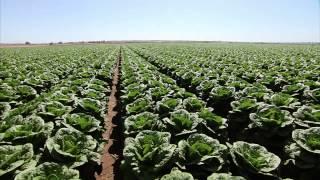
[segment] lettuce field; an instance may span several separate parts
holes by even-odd
[[[123,44],[75,45],[50,46],[23,48],[0,48],[0,179],[7,180],[89,180],[93,179],[156,180],[279,180],[283,179],[306,180],[320,179],[320,46],[309,44],[302,45],[284,44],[213,43],[121,43]]]

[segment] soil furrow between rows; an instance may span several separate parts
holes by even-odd
[[[122,131],[123,131],[123,127],[120,116],[120,104],[119,97],[120,89],[119,91],[120,86],[121,66],[121,48],[119,54],[113,74],[112,87],[110,96],[108,100],[108,111],[106,115],[105,122],[105,128],[106,130],[103,135],[103,138],[107,140],[107,143],[104,148],[101,161],[102,167],[102,171],[100,175],[96,176],[96,180],[108,180],[121,179],[119,171],[120,171],[120,164],[122,159],[123,141],[124,137]]]

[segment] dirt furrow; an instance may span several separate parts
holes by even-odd
[[[123,138],[122,127],[122,123],[119,115],[119,108],[120,104],[119,97],[119,88],[120,82],[119,84],[120,77],[121,55],[121,48],[119,54],[117,61],[114,71],[112,85],[111,92],[108,103],[108,111],[105,120],[105,126],[106,130],[103,135],[104,139],[108,141],[104,148],[102,156],[102,170],[101,174],[96,176],[96,180],[115,180],[121,178],[119,173],[121,160],[122,160]]]

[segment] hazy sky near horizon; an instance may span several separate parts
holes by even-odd
[[[102,40],[192,40],[235,41],[294,42],[320,42],[320,0],[0,0],[0,43],[21,43],[27,41],[38,43],[44,42]]]

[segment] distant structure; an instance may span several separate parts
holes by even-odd
[[[26,45],[30,45],[31,43],[28,41],[25,42]]]

